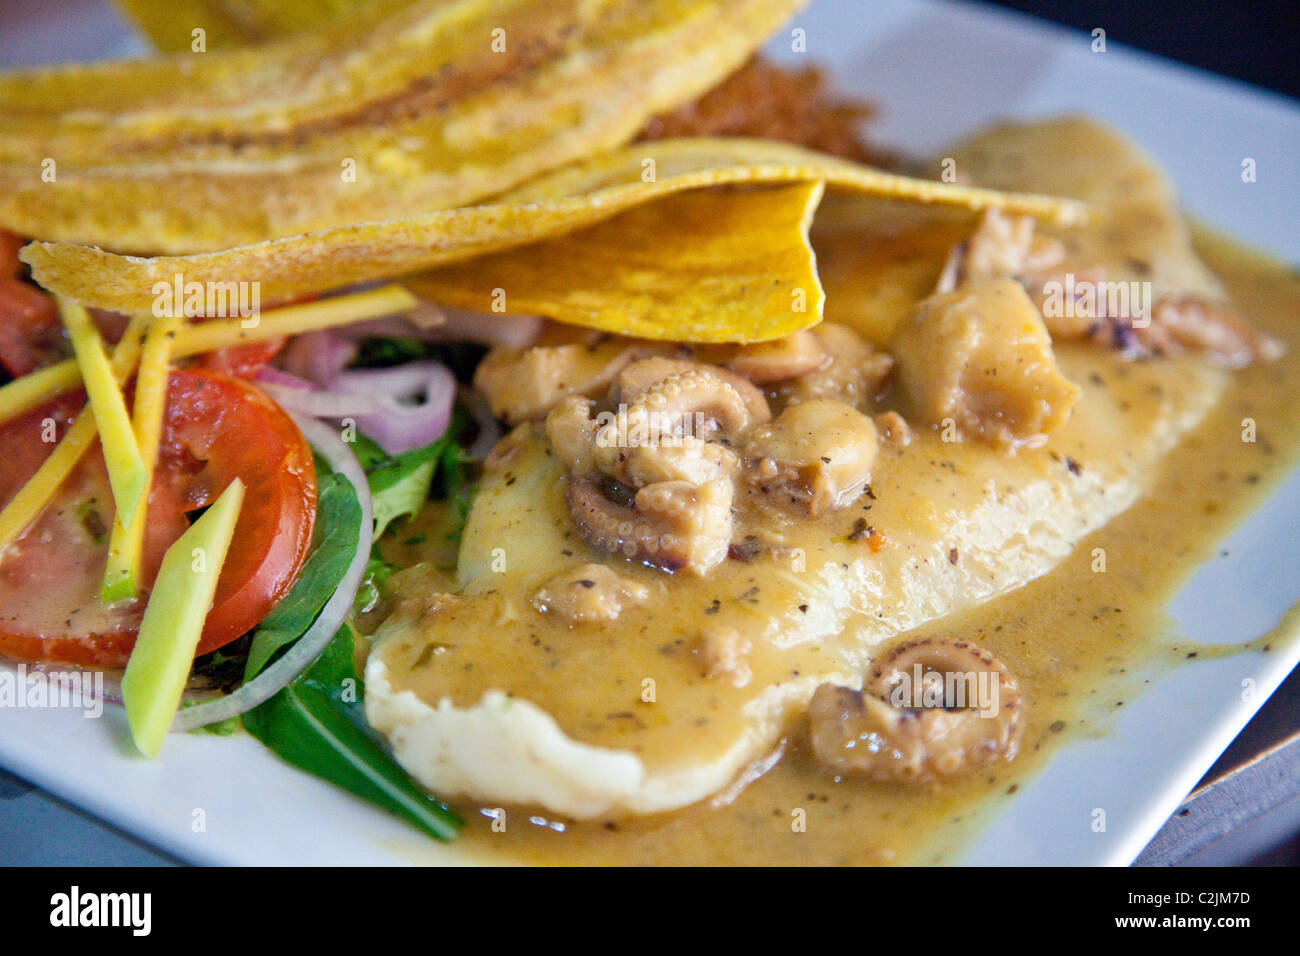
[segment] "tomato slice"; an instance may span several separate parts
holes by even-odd
[[[0,230],[0,277],[9,278],[16,278],[21,276],[25,267],[19,258],[19,253],[25,241],[15,234]]]
[[[203,654],[221,647],[257,625],[294,584],[309,549],[316,510],[316,485],[312,452],[293,421],[263,393],[245,382],[207,370],[174,370],[170,375],[164,430],[150,495],[141,573],[147,592],[134,600],[107,607],[98,601],[114,507],[99,446],[87,453],[36,522],[0,558],[0,651],[25,660],[105,667],[124,666],[134,644],[147,596],[165,551],[187,527],[197,510],[211,504],[235,476],[246,484],[245,500],[197,652]],[[84,404],[84,395],[69,395],[0,426],[0,501],[8,502],[55,446],[42,439],[61,435]]]
[[[61,356],[63,348],[62,328],[54,301],[36,286],[19,278],[0,276],[0,364],[11,376],[20,377]]]
[[[281,352],[287,343],[288,337],[283,336],[259,342],[237,346],[224,347],[194,357],[195,366],[209,369],[240,378],[253,379]],[[280,307],[314,301],[319,297],[315,294],[307,294],[277,305]],[[201,317],[194,321],[207,321]]]
[[[270,340],[246,345],[221,348],[195,357],[195,365],[239,378],[254,379],[276,356],[283,348],[287,341],[287,337],[278,337]]]

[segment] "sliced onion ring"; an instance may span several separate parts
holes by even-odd
[[[314,383],[306,379],[276,367],[269,365],[259,370],[256,376],[258,383],[262,385],[268,384],[284,388],[310,391],[316,388]]]
[[[330,384],[330,390],[378,401],[381,407],[373,411],[357,409],[356,426],[391,456],[431,444],[445,434],[451,418],[456,388],[455,378],[447,367],[436,361],[409,363],[391,368],[350,370],[338,373]]]
[[[441,334],[443,340],[477,342],[485,345],[521,349],[531,346],[541,333],[545,321],[536,315],[501,313],[484,313],[439,306],[443,319],[443,325],[435,331]]]
[[[309,389],[294,385],[283,385],[271,380],[258,377],[258,386],[274,399],[286,411],[316,418],[337,419],[352,416],[381,414],[389,410],[389,404],[380,396],[338,391]]]
[[[356,342],[340,335],[335,330],[325,329],[302,334],[293,338],[280,356],[279,364],[286,372],[322,387],[357,356],[358,348]]]
[[[427,361],[380,369],[361,369],[338,372],[317,390],[312,383],[280,370],[266,369],[259,376],[258,385],[286,410],[313,417],[340,420],[353,417],[357,426],[389,455],[395,455],[430,444],[443,436],[450,421],[456,390],[456,381],[449,369],[437,362]]]
[[[318,657],[343,624],[352,608],[370,556],[373,536],[373,514],[370,493],[365,476],[353,453],[332,428],[310,418],[290,413],[310,445],[353,485],[362,511],[356,552],[334,594],[328,599],[310,628],[280,657],[255,677],[227,696],[180,710],[173,720],[171,732],[187,731],[239,715],[266,701],[295,678]]]

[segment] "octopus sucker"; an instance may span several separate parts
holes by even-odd
[[[685,570],[701,575],[725,559],[732,534],[732,484],[727,480],[713,480],[697,487],[688,482],[659,482],[638,491],[631,507],[611,501],[597,482],[571,475],[566,490],[566,497],[575,526],[583,538],[595,547],[671,571]]]

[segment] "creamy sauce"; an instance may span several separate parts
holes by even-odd
[[[869,864],[938,861],[959,851],[974,822],[1004,804],[1062,742],[1105,726],[1106,713],[1122,707],[1142,682],[1125,679],[1160,658],[1187,656],[1171,647],[1165,606],[1182,579],[1214,553],[1215,543],[1287,473],[1300,445],[1300,281],[1293,272],[1202,231],[1197,237],[1198,252],[1228,288],[1232,300],[1257,325],[1288,343],[1288,353],[1277,363],[1236,373],[1215,410],[1166,458],[1152,492],[1104,528],[1087,537],[1055,570],[1010,593],[917,629],[916,635],[960,634],[991,650],[1016,673],[1029,704],[1027,728],[1017,760],[960,782],[915,789],[833,777],[804,753],[802,728],[792,725],[781,760],[722,807],[719,799],[660,816],[601,823],[556,822],[527,809],[508,809],[504,831],[468,801],[460,806],[467,820],[461,847],[492,857],[551,863]],[[1256,420],[1258,441],[1242,442],[1242,418]],[[1108,573],[1093,572],[1093,549],[1105,548]]]

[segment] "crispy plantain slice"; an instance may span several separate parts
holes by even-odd
[[[353,223],[377,221],[476,202],[566,163],[615,147],[633,137],[650,117],[697,97],[745,61],[766,38],[803,4],[801,0],[419,0],[366,29],[329,28],[255,49],[176,55],[156,61],[25,72],[0,78],[0,225],[21,235],[85,242],[121,251],[177,253],[219,249]]]
[[[824,187],[819,181],[750,192],[702,191],[678,194],[630,211],[598,225],[548,241],[479,258],[431,272],[407,282],[413,292],[440,303],[488,312],[504,296],[509,311],[543,315],[563,322],[641,338],[699,342],[760,341],[784,336],[819,322],[824,299],[807,233]]]
[[[759,140],[686,139],[635,144],[548,175],[489,204],[351,226],[197,255],[145,258],[123,256],[73,243],[33,243],[21,253],[42,286],[88,304],[129,313],[151,308],[153,285],[182,274],[187,282],[259,281],[264,304],[359,282],[419,271],[570,233],[659,198],[705,186],[819,181],[851,191],[969,209],[996,207],[1033,214],[1064,225],[1085,221],[1089,209],[1084,203],[1048,197],[968,188],[891,174],[786,144]],[[665,249],[690,240],[690,235],[673,235],[670,222],[656,240]]]
[[[337,17],[382,17],[411,2],[407,0],[116,0],[117,4],[151,40],[157,49],[168,52],[192,51],[194,46],[194,29],[201,28],[205,31],[204,44],[208,50],[266,42],[283,37],[316,30]]]

